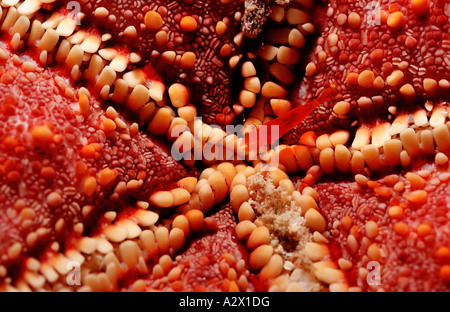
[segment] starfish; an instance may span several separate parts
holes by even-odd
[[[450,136],[447,106],[449,91],[449,39],[448,4],[440,0],[406,0],[371,2],[363,5],[359,2],[267,1],[84,1],[78,6],[68,1],[3,1],[0,7],[0,154],[0,238],[0,290],[147,291],[449,291],[450,257],[448,196]],[[227,125],[241,123],[247,138],[257,133],[263,146],[251,142],[242,152],[234,149],[243,144],[238,135],[224,131]],[[198,148],[209,151],[215,156],[192,160]],[[262,125],[278,131],[279,137],[263,136]]]

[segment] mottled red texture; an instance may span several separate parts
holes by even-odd
[[[0,226],[9,230],[0,232],[1,262],[5,261],[8,253],[7,249],[16,242],[22,242],[25,249],[22,255],[38,254],[51,241],[66,237],[77,222],[84,222],[86,231],[99,212],[110,210],[119,210],[124,203],[133,203],[137,200],[146,200],[152,191],[172,186],[174,182],[187,175],[186,169],[172,159],[166,147],[159,147],[146,133],[129,134],[130,123],[119,115],[128,130],[107,132],[102,129],[102,120],[107,117],[105,111],[95,99],[91,97],[91,113],[87,118],[77,113],[78,101],[65,94],[63,83],[73,92],[77,92],[77,87],[72,88],[68,80],[57,71],[45,69],[39,67],[33,77],[26,74],[22,61],[30,59],[25,56],[14,61],[12,57],[4,64],[0,65],[0,76],[3,78],[11,76],[11,80],[0,82],[1,121],[0,134],[0,165],[1,203]],[[101,185],[99,178],[101,170],[105,168],[115,170],[117,176],[114,180],[114,186],[135,179],[144,182],[137,193],[133,194],[114,189],[110,184]],[[51,136],[42,144],[33,140],[33,130],[40,125],[51,130]],[[84,183],[88,177],[93,177],[99,182],[94,194],[87,196],[84,190]],[[54,191],[61,196],[61,203],[53,207],[49,205],[47,197]],[[87,218],[82,216],[82,207],[86,205],[92,205],[96,208]],[[26,244],[29,233],[36,233],[38,237],[36,244]],[[56,234],[54,227],[60,218],[64,219],[64,227]],[[34,213],[29,217],[26,212],[30,207]]]
[[[332,240],[332,248],[337,261],[340,257],[351,260],[354,268],[348,272],[348,277],[351,282],[349,286],[362,286],[367,289],[367,281],[359,276],[358,268],[366,268],[370,260],[378,260],[381,265],[381,287],[387,291],[444,291],[448,290],[448,285],[439,278],[439,270],[446,260],[439,259],[436,255],[438,248],[449,245],[449,219],[450,209],[448,205],[448,168],[434,168],[430,170],[428,165],[420,161],[411,172],[420,173],[425,176],[428,198],[425,204],[415,204],[409,201],[405,197],[414,190],[404,174],[393,175],[378,179],[372,186],[361,188],[355,183],[341,181],[318,183],[317,188],[320,197],[319,204],[320,208],[327,220]],[[368,247],[374,243],[386,254],[380,259],[369,259],[368,254]],[[378,225],[378,234],[374,237],[368,237],[366,227],[367,221],[375,221]],[[399,222],[407,224],[409,231],[405,234],[399,234],[395,232],[394,225]],[[402,216],[395,218],[389,216],[389,211],[392,206],[400,206],[403,210]],[[349,228],[345,228],[342,224],[338,227],[333,226],[334,222],[339,221],[346,217],[350,217],[352,221]],[[349,246],[348,237],[351,233],[358,240],[358,248],[353,252]],[[405,192],[399,192],[394,189],[393,181],[399,181],[405,184]],[[431,231],[425,235],[419,233],[418,227],[424,224],[430,226]],[[380,187],[393,193],[389,196],[383,196]],[[429,172],[421,172],[421,170],[429,170]],[[370,272],[373,268],[368,267]]]
[[[118,210],[139,200],[146,200],[153,191],[171,187],[175,181],[192,173],[168,156],[168,143],[153,138],[146,132],[131,133],[128,113],[119,114],[126,128],[121,134],[118,130],[106,131],[104,121],[108,112],[95,97],[91,97],[91,113],[86,117],[76,112],[78,103],[70,92],[79,92],[79,86],[70,87],[68,73],[57,68],[38,68],[34,76],[26,75],[22,62],[33,58],[23,52],[21,58],[11,57],[0,66],[0,228],[8,230],[0,232],[0,263],[10,266],[21,264],[19,259],[8,260],[8,250],[16,242],[23,243],[22,255],[39,255],[51,241],[63,242],[77,222],[82,222],[88,235],[101,222],[100,213],[109,210]],[[289,97],[297,107],[316,99],[324,89],[333,86],[336,96],[332,101],[328,99],[282,140],[296,145],[304,131],[313,130],[318,134],[344,128],[352,132],[360,124],[373,125],[388,118],[388,106],[395,106],[398,112],[413,112],[428,100],[440,105],[449,98],[448,90],[435,92],[424,87],[424,78],[435,79],[448,78],[450,39],[446,0],[431,1],[427,14],[416,15],[409,1],[381,1],[378,5],[361,8],[360,2],[342,0],[317,5],[314,20],[318,37],[303,63],[313,62],[318,67],[314,74],[303,77],[303,71],[299,72]],[[319,195],[319,208],[327,220],[333,259],[348,258],[354,266],[347,273],[348,285],[370,290],[360,271],[371,259],[381,263],[382,288],[389,291],[447,291],[449,286],[439,278],[439,269],[450,260],[435,256],[440,247],[449,246],[448,166],[436,168],[431,159],[420,159],[409,168],[425,180],[426,201],[413,204],[407,197],[414,190],[403,171],[392,167],[399,175],[389,175],[378,165],[367,186],[362,187],[346,176],[323,177],[323,182],[315,186]],[[179,81],[190,88],[192,102],[207,123],[224,125],[234,122],[236,117],[232,108],[237,99],[235,75],[228,62],[229,56],[245,54],[247,46],[240,47],[234,41],[240,25],[235,18],[236,6],[242,11],[242,1],[140,1],[90,1],[82,7],[89,30],[112,34],[109,45],[138,52],[143,61],[128,68],[144,67],[150,77],[157,71],[167,87]],[[260,289],[256,279],[247,269],[247,252],[235,236],[236,217],[228,204],[204,220],[205,230],[190,237],[184,249],[173,258],[180,267],[180,278],[175,282],[149,274],[144,280],[146,287],[159,290],[229,291],[239,282],[250,290]],[[158,30],[145,29],[145,13],[156,8],[164,23]],[[339,100],[348,100],[351,107],[349,115],[344,118],[333,113],[333,105]],[[387,25],[388,14],[402,11],[405,21],[399,28]],[[197,61],[189,69],[181,65],[180,60],[184,52],[194,52]],[[198,25],[195,30],[183,30],[180,23],[184,16],[192,16]],[[123,186],[132,179],[143,180],[138,192],[124,192]],[[415,90],[414,98],[405,97],[399,89],[405,84],[411,84]],[[386,12],[380,18],[380,24],[366,23],[370,12]],[[368,220],[378,224],[377,236],[368,237],[366,229]],[[86,181],[91,176],[98,184],[92,194],[86,194]],[[229,30],[216,37],[215,24],[223,20]],[[402,206],[403,214],[395,219],[388,214],[392,206]],[[94,205],[94,212],[87,218],[81,214],[84,205]],[[95,15],[98,7],[108,8],[108,20]],[[390,77],[395,70],[401,70],[404,75],[397,84]],[[350,234],[356,238],[357,250],[350,250],[348,239]],[[168,39],[157,43],[156,34],[165,30]],[[123,281],[123,290],[131,290],[133,279]],[[381,257],[369,258],[375,254],[373,244],[381,251]],[[393,186],[400,180],[406,188],[400,191]],[[358,103],[363,96],[372,104],[364,106]],[[137,32],[135,37],[126,34],[131,26]],[[163,53],[174,52],[169,62]],[[430,231],[418,231],[420,225],[428,227]],[[310,173],[306,182],[317,182]],[[375,86],[378,78],[383,80],[382,86]],[[406,226],[394,229],[400,221]],[[33,137],[33,132],[38,126],[40,131]],[[0,47],[8,50],[6,44],[0,43]]]
[[[169,86],[173,83],[180,82],[190,87],[192,96],[191,101],[198,107],[200,114],[206,123],[221,125],[230,124],[236,116],[232,111],[232,106],[236,100],[231,92],[232,84],[231,78],[232,72],[228,64],[228,60],[231,55],[238,55],[240,50],[233,41],[233,37],[239,28],[239,23],[234,20],[234,14],[236,10],[236,3],[232,1],[226,4],[222,4],[218,1],[169,1],[164,0],[148,2],[144,1],[98,1],[87,3],[82,10],[87,13],[87,18],[84,22],[103,30],[114,34],[114,41],[120,46],[130,47],[143,55],[143,63],[150,62],[162,76],[166,85]],[[162,17],[163,25],[160,29],[154,30],[146,29],[144,21],[146,12],[156,10]],[[179,62],[184,52],[193,52],[197,59],[193,67],[183,68]],[[180,23],[183,16],[192,16],[197,22],[197,28],[193,31],[186,31],[181,28]],[[107,8],[113,20],[108,22],[93,15],[94,11],[100,7]],[[219,20],[226,20],[228,24],[228,31],[221,36],[216,36],[215,25]],[[169,64],[161,60],[161,54],[167,51],[174,51],[177,55],[174,62]],[[123,31],[130,26],[134,26],[137,31],[137,37],[131,39],[124,36]],[[158,44],[155,35],[160,31],[166,31],[169,40],[163,44]],[[228,45],[231,53],[225,57],[221,55],[221,50],[224,45]]]

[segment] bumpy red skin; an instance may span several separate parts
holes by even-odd
[[[16,242],[23,243],[22,256],[39,254],[50,241],[61,241],[70,234],[75,223],[82,222],[85,226],[85,231],[89,232],[92,223],[102,211],[113,210],[117,211],[127,204],[133,205],[136,200],[147,200],[152,191],[174,186],[175,181],[188,175],[188,171],[171,158],[167,147],[157,145],[147,134],[138,133],[129,140],[122,139],[118,133],[108,134],[101,130],[101,123],[106,115],[105,111],[95,99],[91,97],[91,113],[85,117],[77,113],[79,100],[66,98],[63,91],[58,87],[55,77],[64,77],[65,73],[56,69],[38,69],[35,82],[30,82],[26,77],[21,64],[14,65],[11,56],[5,64],[0,64],[0,78],[11,73],[16,76],[11,81],[3,80],[0,84],[1,121],[0,134],[0,184],[2,188],[0,196],[0,228],[9,230],[0,232],[0,264],[6,261],[9,247]],[[84,182],[87,177],[95,177],[98,181],[98,175],[103,168],[116,169],[117,177],[110,185],[98,186],[94,195],[88,197],[84,192]],[[43,146],[36,146],[32,140],[31,133],[34,127],[48,125],[53,133],[52,140]],[[114,187],[120,182],[127,182],[132,179],[142,179],[142,187],[136,193],[118,192]],[[62,197],[62,204],[57,207],[50,207],[46,200],[50,192],[58,192]],[[101,148],[91,157],[84,154],[81,149],[89,143],[98,143]],[[25,223],[20,212],[27,207],[31,207],[36,215]],[[39,234],[38,242],[30,247],[27,244],[27,236],[36,230]],[[94,211],[86,218],[82,217],[81,210],[84,205],[94,205]],[[63,229],[57,234],[54,228],[56,223],[61,217],[65,221]],[[21,54],[24,61],[32,59],[32,55]],[[130,124],[119,115],[129,128]],[[15,259],[13,263],[18,263],[20,259]],[[68,79],[63,79],[70,84]]]
[[[437,79],[449,78],[447,62],[444,57],[450,53],[448,45],[442,44],[450,39],[450,27],[449,18],[444,14],[446,0],[430,1],[430,7],[427,13],[419,16],[412,11],[410,0],[392,1],[377,1],[378,6],[359,7],[358,2],[332,1],[317,7],[315,17],[316,33],[320,35],[307,59],[317,64],[317,73],[309,78],[305,76],[291,96],[295,105],[299,106],[310,101],[319,96],[321,91],[334,83],[337,88],[336,93],[341,96],[337,96],[334,101],[326,102],[283,139],[286,143],[297,144],[300,137],[305,131],[314,130],[318,134],[335,130],[339,128],[352,129],[354,120],[368,125],[375,124],[378,119],[386,119],[388,106],[396,106],[399,112],[414,110],[428,100],[436,102],[447,99],[450,95],[450,90],[430,94],[423,91],[422,82],[413,81],[416,77]],[[349,84],[346,79],[349,73],[359,73],[365,70],[372,70],[376,76],[380,76],[385,80],[397,68],[396,57],[408,63],[410,67],[423,68],[427,71],[420,75],[414,74],[408,70],[404,70],[405,77],[399,86],[392,87],[386,84],[382,89],[370,88]],[[370,13],[381,9],[388,13],[400,11],[405,15],[406,25],[399,29],[391,29],[384,21],[373,25],[366,22]],[[333,105],[342,99],[343,95],[348,95],[352,109],[346,119],[339,119],[333,111]],[[352,12],[358,13],[361,19],[361,26],[351,27],[347,22],[341,26],[337,22],[339,13],[347,15]],[[407,82],[416,87],[416,97],[413,103],[399,94],[399,88]],[[336,53],[331,50],[327,40],[331,30],[339,36],[339,48]],[[357,101],[362,95],[374,100],[371,108],[359,108]],[[327,52],[327,60],[319,62],[319,51]]]
[[[205,123],[220,125],[231,124],[236,116],[232,110],[232,106],[236,100],[230,91],[232,87],[231,76],[233,71],[229,68],[228,60],[231,56],[239,54],[239,49],[233,41],[233,37],[237,32],[240,23],[234,20],[236,5],[243,6],[243,2],[233,1],[224,5],[218,1],[169,1],[165,0],[151,1],[123,1],[119,2],[102,0],[85,4],[81,9],[87,16],[82,22],[90,26],[95,26],[114,35],[112,40],[120,46],[125,46],[140,53],[143,58],[143,63],[150,63],[162,77],[167,87],[176,82],[180,82],[191,88],[191,102],[196,105]],[[182,68],[179,63],[179,59],[172,64],[167,64],[161,61],[160,54],[166,51],[176,51],[178,59],[187,50],[195,53],[197,60],[192,68]],[[156,8],[163,19],[164,23],[161,29],[153,31],[145,28],[144,18],[146,13]],[[196,31],[184,31],[180,25],[181,18],[187,15],[194,17],[198,25]],[[215,24],[225,18],[230,21],[229,30],[221,36],[216,35]],[[161,30],[167,31],[169,38],[168,44],[161,46],[155,42],[155,34]],[[98,7],[107,8],[111,16],[116,17],[108,21],[97,17],[93,14]],[[128,26],[134,26],[137,31],[137,37],[132,39],[126,37],[123,33]],[[228,44],[231,49],[230,55],[222,56],[220,52],[223,44]]]

